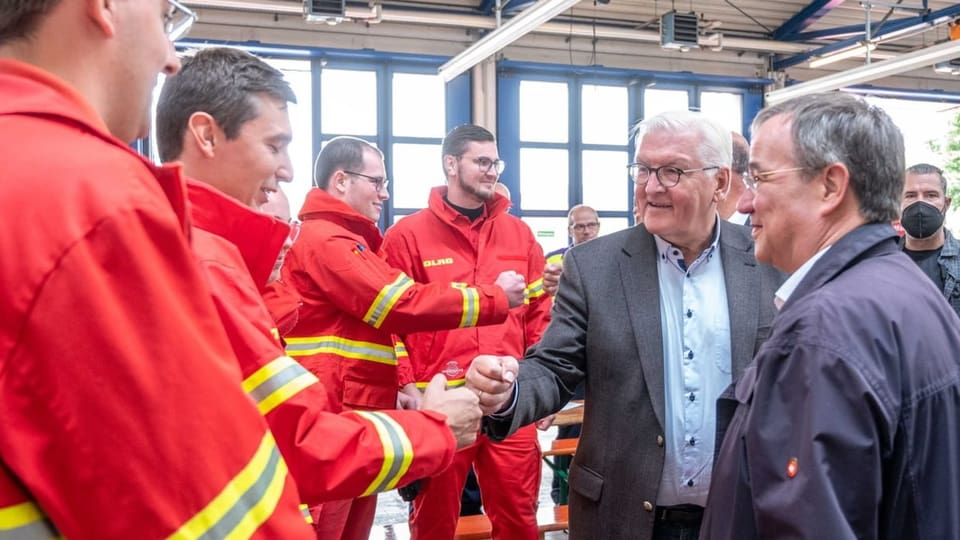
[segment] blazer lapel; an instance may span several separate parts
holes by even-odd
[[[664,426],[664,407],[663,345],[662,341],[657,256],[657,249],[653,236],[641,225],[637,225],[626,239],[618,260],[628,314],[628,318],[631,324],[648,393],[661,428]]]
[[[753,253],[752,243],[741,228],[721,221],[720,250],[726,288],[730,327],[731,349],[731,364],[735,379],[752,359],[757,335],[757,322],[759,318],[759,269]]]

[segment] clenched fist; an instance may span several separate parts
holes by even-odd
[[[524,292],[526,287],[525,278],[521,275],[514,271],[508,270],[500,274],[494,284],[503,289],[508,299],[510,308],[516,307],[524,303]]]

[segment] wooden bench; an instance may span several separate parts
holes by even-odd
[[[472,515],[459,518],[454,540],[486,540],[492,537],[492,525],[486,515]],[[568,509],[567,505],[540,508],[537,513],[537,519],[539,538],[543,539],[547,532],[568,530]]]

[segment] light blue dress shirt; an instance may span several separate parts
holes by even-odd
[[[684,261],[682,251],[655,235],[659,255],[658,268],[664,361],[665,409],[665,459],[657,500],[659,507],[683,504],[705,505],[710,482],[715,443],[716,400],[732,380],[729,312],[722,264],[718,245],[720,228],[718,219],[712,243],[692,262]]]

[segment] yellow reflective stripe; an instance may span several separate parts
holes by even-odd
[[[544,295],[545,293],[543,286],[543,282],[542,277],[527,285],[524,291],[524,303],[529,304],[530,300]]]
[[[304,504],[299,504],[299,508],[305,520],[309,524],[313,524],[314,520],[309,510],[308,505]]]
[[[549,264],[562,264],[563,254],[559,253],[560,254],[556,254],[552,255],[545,260]]]
[[[394,350],[396,358],[398,359],[402,357],[409,357],[408,353],[404,343],[398,339],[394,344]]]
[[[287,466],[280,456],[273,437],[267,431],[251,460],[208,505],[171,535],[168,539],[185,540],[202,539],[206,540],[223,539],[231,540],[251,537],[256,531],[273,513],[281,496],[287,473]]]
[[[351,340],[334,336],[313,336],[315,337],[291,338],[286,338],[287,344],[286,350],[287,354],[293,357],[308,356],[318,354],[332,354],[346,358],[369,361],[391,365],[397,365],[394,347],[375,343]]]
[[[364,316],[363,321],[376,328],[380,328],[390,311],[405,291],[414,285],[414,281],[401,272],[396,279],[391,283],[382,288]]]
[[[245,380],[242,385],[244,390],[254,401],[264,416],[277,406],[304,389],[317,382],[317,378],[289,356],[282,356],[262,367]]]
[[[459,325],[460,328],[476,326],[478,322],[480,306],[480,295],[477,289],[470,287],[454,287],[460,289],[463,296],[462,315]]]
[[[0,508],[0,539],[23,540],[41,540],[62,539],[59,533],[36,504],[30,501],[10,506]]]
[[[465,378],[447,380],[446,383],[447,388],[452,388],[462,386],[465,384]],[[425,382],[416,382],[416,387],[422,389],[426,388],[429,384],[429,381]]]
[[[384,449],[384,459],[380,470],[377,476],[361,496],[366,496],[383,491],[393,489],[406,473],[413,459],[413,451],[411,442],[400,424],[384,413],[376,412],[357,411],[356,413],[369,420],[375,427],[379,436]]]

